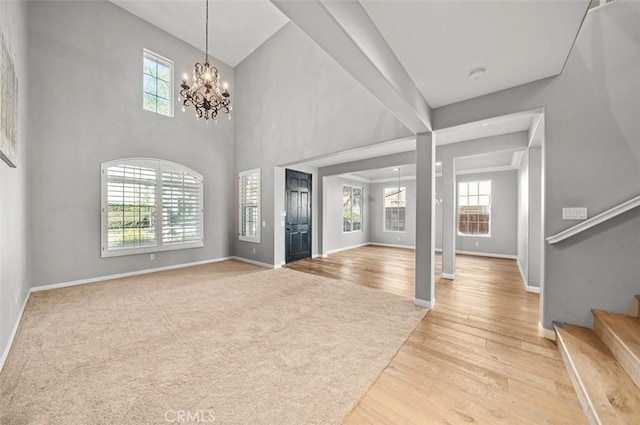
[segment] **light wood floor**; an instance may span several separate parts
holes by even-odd
[[[525,292],[515,260],[489,258],[458,255],[455,282],[439,278],[436,283],[436,306],[428,313],[364,397],[345,420],[344,425],[437,424],[587,424],[555,343],[537,336],[538,308],[538,295]],[[368,246],[330,255],[327,259],[303,260],[286,266],[303,272],[348,280],[411,298],[414,293],[414,254],[413,250]],[[440,275],[440,256],[437,256],[436,276]]]

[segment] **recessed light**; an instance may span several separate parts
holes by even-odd
[[[489,123],[483,123],[482,126],[485,127],[489,126]]]
[[[479,67],[474,69],[469,73],[469,77],[472,79],[478,79],[482,77],[485,73],[486,72],[486,68],[483,67]]]
[[[399,171],[399,168],[393,168],[393,171]]]
[[[442,164],[443,163],[439,161],[434,164],[437,166],[441,166]]]

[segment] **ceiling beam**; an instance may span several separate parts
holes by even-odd
[[[299,1],[285,0],[270,0],[279,9],[369,91],[395,116],[414,133],[422,133],[431,131],[431,108],[362,6],[358,1],[339,2],[322,0]]]

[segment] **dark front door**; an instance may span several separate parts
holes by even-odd
[[[312,176],[309,174],[287,169],[286,176],[286,263],[305,258],[311,257],[311,242],[312,223],[311,210]]]

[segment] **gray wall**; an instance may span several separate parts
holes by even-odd
[[[545,144],[544,148],[545,180],[545,237],[550,236],[570,227],[571,223],[561,219],[561,207],[587,206],[591,217],[640,194],[640,60],[640,2],[620,0],[589,11],[562,75],[548,79],[436,109],[432,115],[435,129],[539,107],[545,107]],[[543,325],[550,329],[553,319],[588,326],[592,324],[591,307],[624,313],[633,302],[633,295],[640,291],[640,211],[636,209],[567,241],[545,247],[543,299]]]
[[[325,252],[338,250],[370,242],[370,236],[371,223],[370,219],[371,215],[370,200],[371,194],[369,184],[362,182],[337,176],[325,177],[323,182],[325,193],[324,205],[325,207],[323,231],[324,235]],[[342,208],[343,194],[343,185],[349,185],[363,188],[363,208],[362,231],[343,233],[343,212]]]
[[[19,311],[30,289],[29,228],[28,217],[29,212],[28,193],[28,170],[30,166],[27,153],[30,142],[27,131],[27,122],[28,116],[27,103],[29,88],[27,77],[27,2],[1,1],[0,6],[0,28],[14,55],[14,63],[19,86],[18,91],[17,168],[10,168],[0,159],[0,357],[5,352],[11,332],[17,323]]]
[[[456,250],[512,256],[516,256],[517,208],[517,182],[515,169],[506,171],[491,172],[476,174],[457,175],[457,182],[488,180],[492,181],[491,218],[491,237],[456,236]]]
[[[235,164],[236,171],[262,167],[262,220],[267,222],[267,227],[262,229],[262,244],[245,243],[234,238],[233,251],[238,256],[271,264],[275,263],[274,240],[274,223],[279,226],[280,216],[275,220],[274,190],[284,192],[284,187],[274,188],[274,167],[326,154],[410,135],[409,130],[389,113],[387,109],[306,35],[290,22],[262,45],[235,68]],[[276,228],[277,238],[284,239],[284,228]],[[318,191],[318,179],[313,190]]]
[[[384,188],[389,187],[395,188],[399,185],[397,181],[377,183],[372,183],[370,191],[371,197],[371,242],[376,243],[415,247],[416,219],[416,179],[400,181],[400,187],[406,187],[407,193],[407,198],[405,232],[388,232],[384,231]]]
[[[32,285],[36,286],[211,259],[228,256],[232,223],[235,177],[233,173],[233,123],[224,119],[217,125],[196,123],[193,110],[182,114],[177,106],[174,119],[142,110],[142,50],[147,48],[174,61],[174,78],[193,68],[194,61],[202,59],[203,53],[108,2],[53,2],[29,2],[29,61],[34,64],[29,74],[31,115],[30,134],[32,257]],[[100,258],[100,166],[102,162],[124,157],[153,157],[178,162],[204,175],[205,247],[156,253],[154,262],[145,254],[104,259]],[[213,60],[231,89],[234,94],[233,68]]]

